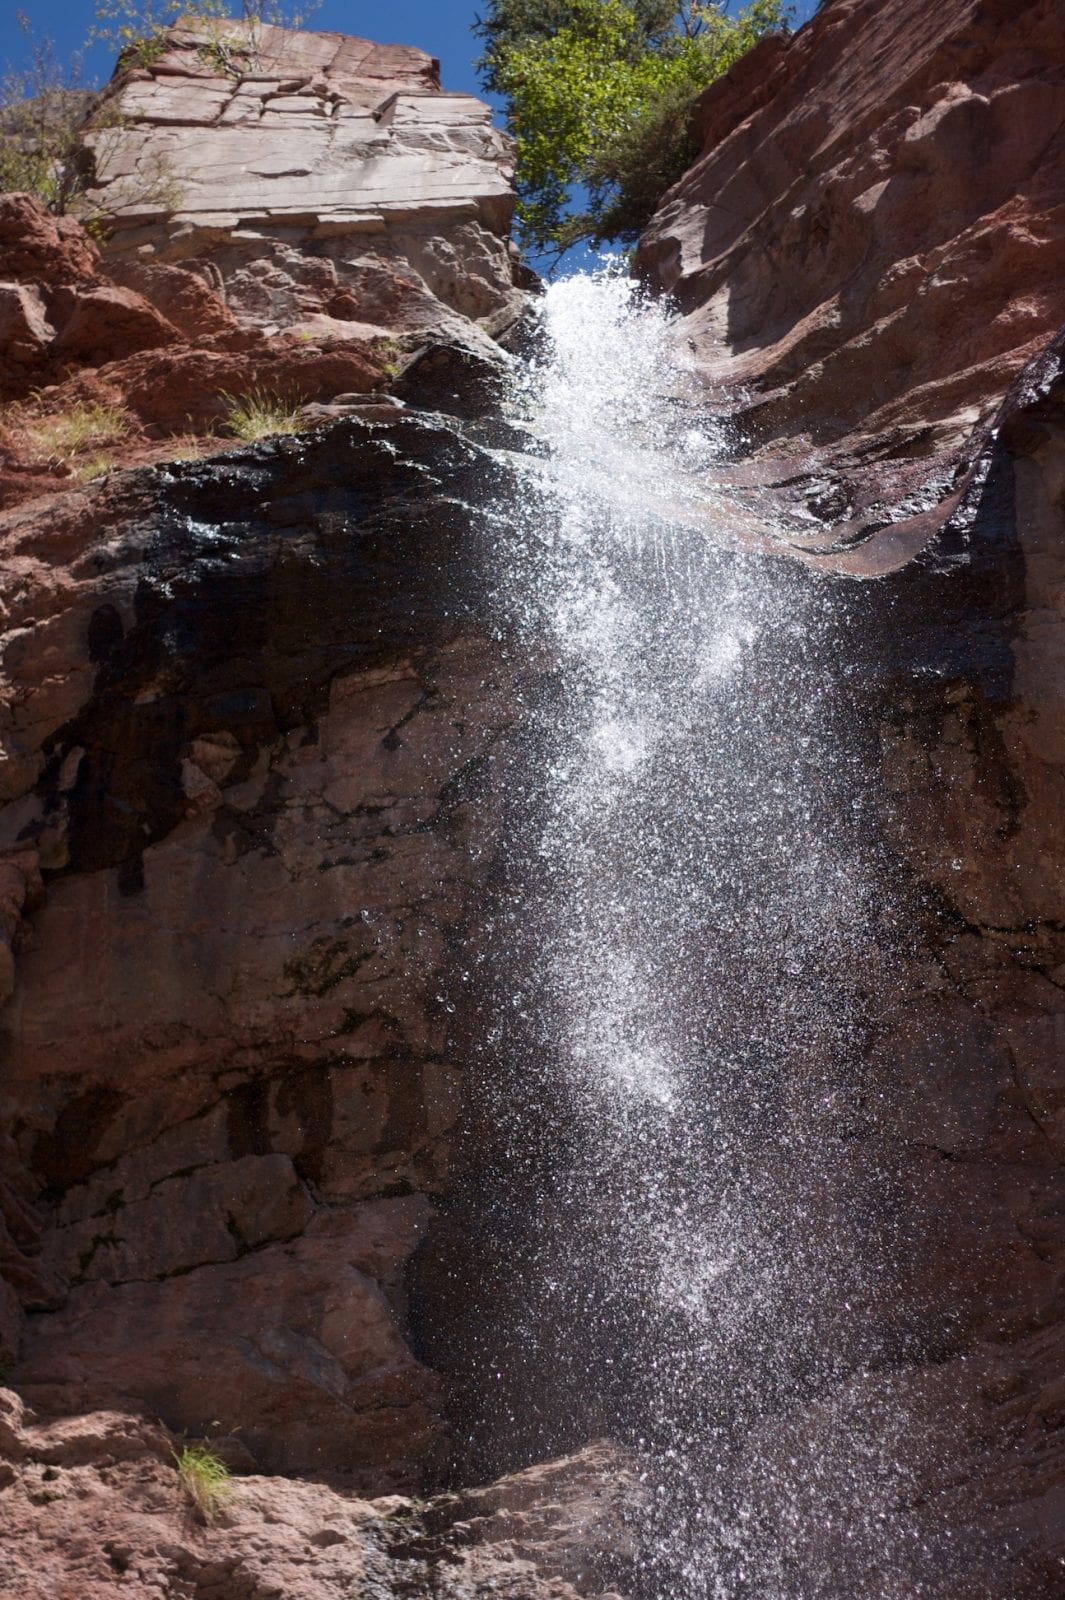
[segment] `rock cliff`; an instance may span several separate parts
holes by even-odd
[[[1065,285],[1060,176],[1065,137],[1064,36],[1060,9],[1053,1],[1015,6],[985,0],[939,5],[830,0],[794,39],[767,38],[703,96],[695,116],[704,154],[665,200],[639,245],[638,270],[677,298],[699,368],[747,449],[758,456],[757,481],[786,484],[792,529],[812,543],[853,544],[912,510],[943,502],[1018,372],[1059,330]]]
[[[893,852],[891,874],[920,935],[895,968],[870,1041],[852,1133],[864,1163],[892,1172],[923,1224],[897,1245],[896,1304],[922,1307],[901,1376],[865,1376],[863,1405],[911,1394],[941,1441],[930,1451],[921,1495],[958,1529],[990,1528],[993,1545],[949,1591],[1007,1596],[1061,1593],[1065,1442],[1055,1396],[1065,1352],[1062,1140],[1063,1066],[1061,818],[1065,812],[1062,706],[1065,399],[1065,237],[1062,220],[1065,143],[1065,35],[1058,5],[987,0],[830,0],[795,38],[769,38],[701,98],[697,112],[703,155],[666,198],[639,247],[641,273],[677,298],[680,335],[739,448],[734,483],[760,528],[755,542],[846,580],[838,602],[850,612],[855,711],[866,716],[880,743],[882,828]]]
[[[408,358],[435,343],[495,360],[495,341],[520,315],[529,278],[508,238],[513,204],[509,145],[480,101],[441,91],[436,63],[422,52],[339,36],[216,22],[202,30],[177,30],[147,67],[117,74],[84,137],[95,183],[87,198],[108,237],[104,255],[72,220],[48,217],[25,196],[0,200],[0,398],[10,401],[0,422],[0,506],[50,489],[58,478],[85,477],[112,465],[171,459],[178,447],[203,453],[225,436],[232,407],[248,396],[290,409],[355,400],[388,385]],[[82,425],[72,438],[71,413]]]
[[[604,1462],[623,1493],[628,1468],[604,1449],[488,1498],[417,1505],[393,1492],[418,1490],[447,1454],[440,1379],[411,1350],[405,1270],[450,1175],[466,1080],[449,1028],[450,971],[492,862],[493,764],[514,720],[513,673],[490,642],[483,567],[486,491],[505,472],[477,423],[506,358],[496,341],[527,305],[510,244],[509,150],[479,102],[443,93],[430,57],[335,35],[178,31],[151,68],[119,76],[109,93],[121,112],[87,135],[111,232],[103,248],[25,196],[0,196],[0,352],[5,499],[0,958],[4,1050],[0,1187],[0,1362],[17,1387],[0,1426],[4,1593],[243,1593],[440,1593],[433,1575],[453,1522],[463,1525],[453,1593],[493,1593],[501,1569],[527,1594],[571,1595],[599,1519]],[[171,1452],[177,1436],[211,1436],[247,1482],[223,1540],[189,1523]],[[224,418],[249,395],[288,412],[293,433],[240,450]]]
[[[223,287],[227,303],[244,325],[303,330],[336,338],[365,339],[368,326],[390,334],[401,328],[447,329],[465,340],[506,327],[519,312],[508,233],[514,204],[509,143],[492,125],[490,109],[470,96],[441,92],[437,62],[418,50],[380,45],[338,34],[296,33],[267,25],[215,22],[173,32],[148,68],[133,69],[115,84],[89,138],[98,188],[91,195],[112,221],[109,255],[131,263],[124,276],[141,281],[132,264],[192,261],[198,274]]]
[[[104,249],[22,197],[0,198],[0,355],[4,589],[0,863],[0,1359],[13,1385],[0,1410],[0,1580],[17,1600],[58,1594],[477,1596],[538,1600],[639,1593],[641,1488],[625,1453],[602,1442],[483,1488],[420,1500],[453,1458],[442,1383],[410,1329],[462,1320],[461,1270],[421,1270],[412,1320],[410,1265],[480,1132],[454,1003],[492,878],[524,707],[544,668],[501,646],[489,569],[493,502],[514,491],[513,437],[492,413],[505,335],[526,304],[509,244],[508,148],[475,100],[443,94],[428,56],[336,36],[215,26],[176,31],[161,54],[111,86],[117,116],[88,135],[113,233]],[[872,731],[882,778],[879,835],[907,921],[846,1116],[856,1168],[880,1168],[902,1198],[879,1306],[894,1356],[796,1415],[761,1420],[759,1448],[807,1462],[822,1408],[921,1416],[923,1463],[904,1519],[986,1542],[963,1559],[949,1599],[1029,1600],[1061,1593],[1065,1235],[1061,668],[1065,471],[1064,36],[1052,0],[830,0],[794,39],[766,41],[702,100],[703,157],[665,201],[640,247],[641,272],[677,299],[710,411],[734,430],[732,541],[764,559],[799,561],[843,603],[852,706]],[[232,1511],[217,1529],[187,1518],[171,1452],[182,1437],[212,1437],[241,1478]],[[299,431],[240,449],[227,436],[234,399],[254,392],[285,406]],[[104,465],[54,428],[85,414],[113,417]]]

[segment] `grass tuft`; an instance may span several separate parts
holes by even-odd
[[[220,397],[228,406],[224,424],[228,432],[244,442],[252,442],[277,435],[297,432],[307,425],[299,410],[262,390],[255,387],[239,398],[225,393]]]
[[[51,461],[66,461],[88,450],[97,450],[117,442],[129,432],[129,419],[123,408],[96,402],[79,404],[59,413],[26,419],[25,432],[34,453]]]
[[[194,434],[189,433],[181,436],[176,436],[170,444],[167,451],[166,460],[172,462],[188,462],[200,460],[205,452],[204,443]]]
[[[100,452],[79,463],[74,469],[76,478],[81,482],[89,482],[105,474],[114,468],[115,464],[113,456],[106,452]]]
[[[224,1462],[205,1445],[189,1445],[174,1454],[180,1481],[191,1506],[205,1524],[213,1524],[225,1510],[233,1495],[232,1477]]]

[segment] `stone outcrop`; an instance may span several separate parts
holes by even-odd
[[[449,1052],[444,970],[490,858],[481,769],[513,716],[509,689],[477,629],[459,625],[477,602],[477,516],[462,485],[492,477],[492,463],[436,420],[349,423],[213,465],[186,464],[12,514],[0,538],[21,585],[8,620],[4,845],[10,852],[12,942],[21,944],[18,985],[4,1015],[5,1101],[23,1169],[50,1198],[51,1228],[31,1245],[45,1287],[25,1299],[35,1322],[17,1372],[22,1393],[70,1411],[88,1395],[137,1397],[174,1426],[200,1431],[219,1416],[270,1470],[328,1471],[371,1489],[418,1482],[440,1430],[437,1382],[405,1345],[402,1271],[449,1172],[448,1136],[463,1103],[463,1074]],[[27,902],[40,905],[39,871],[49,882],[29,939],[15,936]]]
[[[241,1472],[223,1513],[210,1527],[197,1517],[182,1489],[175,1460],[182,1443],[148,1417],[94,1410],[58,1422],[39,1419],[10,1391],[0,1389],[0,1581],[11,1600],[50,1600],[57,1594],[76,1592],[80,1600],[102,1600],[119,1592],[136,1600],[216,1593],[243,1600],[349,1600],[353,1594],[402,1595],[409,1600],[487,1600],[573,1600],[592,1591],[603,1600],[617,1600],[605,1586],[609,1574],[623,1573],[632,1556],[627,1526],[640,1499],[632,1465],[621,1452],[597,1443],[566,1461],[550,1462],[478,1490],[419,1503],[399,1496],[360,1501],[321,1484],[255,1476],[238,1437],[215,1437],[214,1450]]]
[[[104,1593],[131,1574],[151,1592],[275,1593],[280,1571],[294,1594],[346,1593],[368,1573],[408,1594],[440,1592],[432,1575],[457,1509],[423,1528],[407,1503],[378,1539],[358,1529],[393,1512],[343,1511],[344,1531],[320,1533],[347,1493],[419,1489],[448,1453],[440,1381],[411,1349],[406,1267],[450,1178],[467,1083],[451,1032],[454,957],[492,862],[493,806],[486,779],[514,719],[515,691],[486,633],[484,496],[503,471],[479,427],[506,358],[494,340],[524,308],[509,242],[508,148],[477,101],[441,93],[434,63],[419,52],[265,29],[250,61],[211,36],[177,34],[154,67],[116,80],[122,124],[88,134],[115,229],[103,249],[25,196],[0,196],[0,366],[5,454],[3,706],[0,716],[0,990],[4,1060],[0,1105],[0,1374],[19,1385],[3,1440],[5,1594]],[[298,1532],[287,1482],[228,1537],[204,1530],[185,1551],[170,1439],[142,1413],[193,1436],[232,1434],[236,1468],[331,1480]],[[569,1556],[549,1557],[560,1500],[591,1520],[586,1476],[551,1500],[528,1556],[518,1548],[539,1491],[519,1490],[503,1553],[456,1556],[455,1596],[499,1592],[497,1564],[523,1594],[571,1596]],[[228,405],[248,393],[290,408],[293,433],[247,450],[219,437]],[[120,166],[169,175],[181,159],[200,185],[196,210],[130,209]],[[72,1552],[70,1517],[117,1529],[133,1501],[148,1516],[140,1530]],[[61,441],[74,425],[113,428],[104,471],[80,484],[88,446]],[[470,379],[459,425],[442,416],[459,379]],[[225,80],[225,115],[206,115],[212,74]],[[497,1521],[507,1499],[461,1516]],[[283,175],[277,152],[318,172]]]
[[[219,292],[187,267],[134,260],[107,265],[81,228],[50,216],[30,196],[0,195],[0,395],[8,402],[0,414],[0,506],[13,506],[109,469],[173,458],[177,436],[186,455],[226,448],[229,415],[247,399],[296,415],[305,407],[366,402],[405,360],[397,336],[362,327],[361,337],[284,333],[240,326]],[[40,242],[49,264],[41,269],[41,251],[27,251],[25,239]],[[429,333],[414,337],[415,353],[433,341]]]
[[[336,338],[424,329],[470,341],[509,325],[521,309],[508,234],[514,204],[510,144],[492,125],[489,108],[471,96],[441,92],[436,61],[417,50],[326,33],[298,33],[266,25],[217,22],[175,31],[149,66],[128,72],[112,87],[98,131],[86,135],[95,157],[98,187],[91,196],[111,221],[108,257],[144,263],[188,261],[217,287],[242,325],[303,330]]]
[[[787,485],[789,527],[812,542],[852,543],[946,498],[975,432],[990,423],[1012,379],[1061,326],[1065,284],[1060,175],[1065,147],[1065,29],[1056,0],[1011,5],[999,0],[954,0],[930,7],[919,0],[831,0],[793,40],[769,37],[704,94],[696,113],[703,156],[667,197],[640,243],[638,270],[677,298],[699,370],[738,434],[763,460],[749,470],[759,481]]]
[[[369,395],[396,379],[407,361],[438,345],[495,361],[496,341],[522,313],[528,281],[508,236],[513,204],[510,147],[481,101],[441,91],[436,63],[422,52],[343,37],[218,22],[173,32],[150,65],[119,72],[83,135],[97,184],[85,197],[104,242],[99,250],[73,220],[53,218],[27,196],[0,196],[0,399],[15,402],[0,419],[0,507],[48,492],[60,480],[170,457],[176,434],[193,450],[216,448],[230,430],[226,418],[246,396],[291,410]],[[113,437],[71,446],[64,420],[103,407]]]

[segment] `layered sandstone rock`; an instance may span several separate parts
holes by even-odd
[[[98,476],[110,468],[172,458],[178,435],[185,455],[224,448],[233,409],[250,401],[294,414],[307,407],[357,402],[379,390],[406,359],[397,337],[376,328],[334,336],[327,325],[313,334],[240,327],[217,290],[187,267],[134,260],[106,266],[82,227],[66,219],[52,219],[37,200],[25,195],[0,195],[0,395],[7,403],[0,410],[0,507],[8,507],[56,490],[64,480]],[[414,336],[414,354],[433,343],[432,333]],[[484,336],[469,323],[474,341]]]
[[[5,1019],[5,1110],[29,1189],[50,1197],[51,1228],[17,1238],[32,1278],[9,1277],[35,1321],[16,1372],[26,1394],[73,1411],[90,1395],[138,1397],[172,1425],[202,1430],[218,1416],[268,1469],[326,1470],[371,1489],[418,1481],[439,1434],[438,1385],[404,1344],[403,1266],[449,1173],[449,1134],[463,1102],[463,1072],[449,1054],[449,944],[465,925],[491,855],[482,769],[513,713],[505,677],[469,616],[478,598],[478,514],[462,491],[471,479],[491,480],[492,463],[433,418],[346,424],[212,465],[175,467],[9,517],[6,558],[20,585],[8,619],[4,841],[12,882],[11,922],[38,906]]]
[[[1055,1],[952,0],[932,7],[920,0],[831,0],[795,38],[767,38],[704,96],[696,114],[704,155],[667,197],[640,243],[638,267],[678,299],[697,365],[746,444],[763,455],[759,480],[790,485],[787,516],[795,534],[843,545],[943,498],[973,431],[991,420],[1013,376],[1057,333],[1065,300],[1065,249],[1060,224],[1062,159],[1065,155],[1065,28]]]
[[[91,196],[111,221],[108,257],[144,263],[187,261],[219,287],[241,324],[365,338],[366,331],[435,330],[468,341],[508,325],[520,308],[508,238],[513,202],[510,143],[492,126],[490,108],[470,96],[441,92],[437,63],[421,51],[326,33],[301,33],[270,26],[219,22],[175,30],[150,68],[131,71],[116,82],[105,108],[122,122],[88,134],[100,187]]]
[[[267,28],[255,41],[223,29],[176,36],[154,65],[115,84],[123,125],[89,135],[115,229],[105,252],[22,196],[0,202],[0,310],[11,501],[0,530],[7,579],[0,773],[0,964],[3,1166],[0,1188],[0,1363],[17,1387],[0,1424],[4,1591],[25,1600],[74,1584],[80,1593],[342,1594],[603,1596],[631,1558],[632,1469],[605,1446],[430,1506],[349,1498],[421,1487],[449,1456],[442,1381],[414,1354],[406,1270],[453,1175],[470,1083],[453,1017],[480,937],[475,922],[493,864],[503,766],[520,696],[492,633],[490,504],[510,474],[479,418],[497,403],[502,355],[492,340],[521,310],[509,245],[508,149],[477,102],[440,93],[433,62],[419,53]],[[81,457],[37,461],[24,441],[87,407],[122,413],[116,466],[173,453],[176,432],[209,451],[226,406],[250,390],[302,408],[306,432],[213,460],[172,463],[71,487]],[[182,1501],[168,1428],[216,1440],[242,1480],[220,1527],[197,1528]]]
[[[66,486],[0,522],[6,569],[0,896],[1,995],[0,1354],[20,1392],[0,1417],[1,1577],[20,1600],[58,1593],[351,1593],[569,1599],[635,1589],[629,1463],[598,1447],[501,1485],[430,1503],[351,1500],[417,1486],[448,1454],[440,1379],[414,1353],[407,1270],[435,1203],[453,1187],[459,1125],[478,1134],[454,1004],[468,989],[522,703],[537,668],[499,649],[488,574],[492,502],[512,480],[489,410],[498,368],[470,360],[514,313],[500,142],[472,101],[439,94],[429,58],[334,36],[179,32],[164,57],[116,86],[128,127],[96,155],[118,226],[108,257],[18,202],[0,242],[3,377],[19,392],[43,372],[62,396],[117,396],[148,430],[210,425],[224,395],[251,381],[313,405],[318,430],[223,457]],[[880,828],[905,926],[844,1112],[856,1194],[875,1169],[898,1200],[868,1307],[888,1357],[782,1416],[766,1407],[730,1463],[772,1459],[811,1539],[822,1537],[821,1454],[832,1429],[872,1415],[908,1420],[913,1503],[896,1508],[909,1536],[958,1535],[958,1572],[943,1570],[942,1594],[1033,1600],[1060,1587],[1064,1317],[1061,821],[1065,792],[1059,711],[1065,509],[1065,356],[1047,341],[1060,317],[1060,18],[1045,0],[1008,8],[993,0],[832,0],[793,42],[768,42],[703,102],[707,152],[652,225],[641,259],[680,298],[715,409],[736,416],[747,456],[730,471],[732,542],[801,558],[839,603],[848,705],[876,732],[883,776]],[[245,1481],[219,1529],[185,1523],[167,1431],[222,1434]],[[422,348],[398,383],[407,405],[350,406],[388,375],[374,344],[414,331]],[[131,196],[164,172],[186,185],[178,210]],[[120,360],[99,362],[105,327],[127,341]]]
[[[44,1600],[75,1591],[81,1600],[102,1600],[119,1592],[137,1599],[211,1593],[257,1600],[282,1594],[289,1600],[350,1600],[351,1595],[403,1595],[409,1600],[489,1600],[574,1600],[586,1594],[617,1600],[607,1589],[608,1574],[624,1571],[632,1553],[625,1523],[640,1502],[632,1466],[620,1451],[594,1444],[568,1461],[550,1462],[478,1491],[417,1503],[399,1496],[360,1501],[320,1484],[249,1475],[247,1455],[237,1438],[215,1438],[214,1447],[238,1472],[225,1512],[209,1527],[195,1515],[182,1489],[174,1460],[181,1442],[147,1417],[94,1410],[61,1422],[40,1420],[10,1391],[0,1390],[0,1581],[11,1600]]]
[[[84,134],[98,186],[86,197],[104,242],[99,250],[72,219],[54,219],[27,196],[0,196],[0,399],[15,402],[0,419],[0,507],[46,492],[56,480],[166,458],[174,449],[157,442],[180,434],[216,442],[228,435],[227,417],[245,397],[292,410],[372,393],[397,378],[407,361],[438,345],[497,360],[496,340],[523,311],[525,274],[508,237],[513,203],[510,147],[481,101],[441,91],[435,61],[418,51],[325,34],[217,22],[171,34],[150,67],[119,72]],[[71,448],[63,423],[89,409],[108,412],[114,438]]]

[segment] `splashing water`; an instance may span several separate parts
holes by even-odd
[[[563,281],[547,292],[543,347],[514,386],[513,415],[541,441],[525,506],[504,508],[495,584],[523,654],[543,664],[528,692],[535,727],[511,781],[512,827],[497,939],[497,1002],[485,1045],[486,1075],[504,1140],[486,1232],[493,1261],[472,1341],[469,1413],[470,1462],[489,1473],[606,1432],[637,1450],[646,1494],[638,1584],[649,1600],[811,1600],[827,1595],[902,1600],[921,1592],[907,1558],[885,1531],[903,1487],[903,1408],[876,1406],[863,1376],[884,1359],[871,1260],[882,1200],[848,1140],[867,996],[878,980],[863,755],[839,691],[836,638],[841,591],[786,561],[740,552],[715,535],[724,496],[714,482],[726,449],[678,356],[668,315],[610,272]]]

